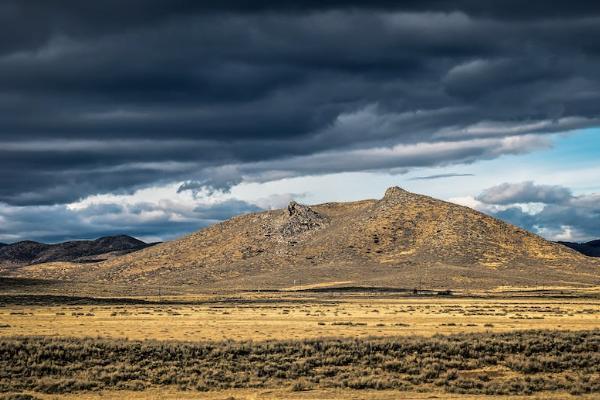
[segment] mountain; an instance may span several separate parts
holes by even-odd
[[[122,254],[148,247],[149,245],[140,240],[125,235],[104,237],[94,240],[71,241],[55,244],[46,244],[33,241],[22,241],[0,247],[0,264],[13,266],[35,264],[58,261],[73,261],[82,262],[99,261],[98,257],[93,256],[104,255],[115,252]]]
[[[600,240],[596,240],[583,243],[565,242],[561,241],[557,243],[567,246],[587,256],[594,257],[600,257]]]
[[[392,187],[388,189],[382,199],[308,206],[293,202],[285,209],[241,215],[201,230],[188,236],[84,267],[68,264],[31,266],[18,271],[23,276],[125,284],[137,287],[141,285],[168,285],[197,290],[314,288],[332,286],[367,286],[371,287],[468,289],[507,286],[575,286],[598,285],[600,262],[472,209]]]

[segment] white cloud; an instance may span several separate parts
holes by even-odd
[[[568,188],[556,185],[541,185],[530,182],[505,183],[486,189],[478,196],[474,198],[455,198],[456,201],[510,222],[552,240],[581,241],[596,239],[600,236],[600,194],[593,193],[576,195]]]

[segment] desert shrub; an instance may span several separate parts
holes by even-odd
[[[195,343],[160,341],[140,341],[28,337],[0,338],[0,393],[34,391],[51,394],[110,389],[121,390],[143,390],[149,386],[170,386],[185,390],[205,391],[232,388],[268,388],[288,386],[294,391],[309,388],[332,388],[421,390],[435,386],[449,392],[513,395],[558,390],[579,394],[600,392],[600,383],[596,383],[600,368],[600,330],[575,332],[535,331],[465,334],[425,338],[417,337],[322,339],[252,342],[235,342],[231,341]],[[510,369],[516,378],[508,380],[487,372],[493,365]]]
[[[297,381],[293,383],[291,387],[291,391],[296,392],[310,390],[311,386],[307,381],[302,379]]]
[[[19,393],[15,393],[13,394],[9,394],[4,396],[0,396],[0,400],[39,400],[39,398],[29,394]]]

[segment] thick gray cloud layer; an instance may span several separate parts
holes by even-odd
[[[485,190],[477,199],[484,203],[482,210],[533,232],[537,232],[550,239],[573,241],[583,241],[597,239],[600,235],[600,194],[591,194],[576,196],[567,188],[562,186],[538,185],[531,182],[523,182],[519,183],[504,183]],[[542,203],[543,209],[536,212],[528,212],[518,205],[524,203]],[[489,206],[503,206],[495,209]]]
[[[530,136],[597,124],[600,95],[600,8],[597,2],[436,1],[402,2],[315,1],[245,2],[143,1],[121,2],[29,1],[6,0],[0,6],[0,203],[14,205],[46,205],[66,203],[94,193],[121,192],[174,179],[223,189],[242,180],[264,181],[280,177],[357,170],[388,170],[398,172],[417,166],[445,165],[528,151],[544,146],[544,139]]]
[[[0,1],[0,237],[7,241],[27,237],[52,240],[123,232],[166,238],[256,207],[243,203],[226,203],[184,212],[173,219],[171,211],[151,204],[75,211],[64,204],[98,193],[127,193],[139,188],[176,181],[183,182],[179,191],[223,190],[242,181],[261,182],[287,177],[351,171],[382,171],[401,174],[415,167],[443,166],[532,151],[550,145],[544,134],[597,125],[600,94],[600,6],[599,2],[461,0],[452,2],[426,1],[220,1],[148,0],[85,2],[70,0]],[[515,200],[548,202],[564,198],[550,207],[566,207],[574,201],[567,192],[547,187],[544,194],[525,186],[508,198],[491,191],[482,194],[482,200],[507,205]],[[160,217],[146,220],[147,213]]]

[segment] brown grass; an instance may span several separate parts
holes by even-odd
[[[20,399],[7,397],[6,400],[32,400],[36,399],[49,400],[158,400],[254,400],[258,399],[271,400],[353,400],[361,399],[370,400],[422,400],[427,399],[456,400],[550,400],[581,399],[597,399],[597,394],[583,394],[573,395],[566,392],[544,392],[539,394],[523,395],[485,395],[477,394],[473,395],[448,393],[435,391],[426,393],[410,391],[399,392],[395,390],[368,390],[336,389],[319,389],[297,392],[292,392],[287,388],[265,389],[230,389],[199,393],[194,391],[181,391],[174,388],[152,388],[144,391],[112,390],[97,392],[85,392],[70,394],[46,394],[30,392],[34,399]],[[0,394],[0,400],[4,400]]]
[[[573,332],[530,331],[495,334],[463,334],[450,336],[349,339],[322,339],[295,341],[237,342],[232,341],[195,343],[186,342],[134,341],[95,339],[60,339],[25,337],[0,339],[0,392],[32,391],[49,394],[113,390],[143,390],[160,387],[199,392],[239,388],[262,389],[287,387],[292,393],[316,389],[392,390],[405,391],[440,391],[459,394],[518,395],[557,391],[578,394],[600,392],[600,330]]]
[[[223,339],[244,340],[277,340],[333,337],[401,336],[483,332],[487,331],[500,332],[530,329],[552,329],[573,330],[600,329],[600,300],[588,299],[528,299],[525,304],[522,299],[463,299],[445,298],[399,299],[380,297],[360,298],[319,296],[310,299],[272,296],[238,301],[234,299],[193,304],[170,304],[24,305],[6,304],[0,308],[0,336],[31,335],[74,337],[96,337],[171,340],[219,340]]]
[[[77,398],[252,399],[311,399],[356,398],[377,399],[438,397],[480,399],[492,392],[512,397],[529,393],[535,398],[569,398],[574,393],[595,397],[599,380],[600,302],[596,297],[548,298],[462,298],[438,296],[412,298],[383,293],[298,293],[288,292],[179,297],[106,299],[36,296],[0,296],[0,391],[0,399],[27,400],[14,394],[27,393],[41,399]],[[431,335],[454,334],[451,338]],[[21,335],[40,335],[24,339]]]

